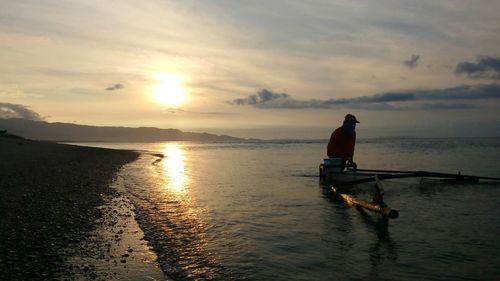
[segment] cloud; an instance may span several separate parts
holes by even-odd
[[[252,105],[263,104],[267,102],[270,102],[278,100],[287,100],[289,97],[289,95],[285,93],[274,93],[271,91],[266,89],[262,89],[256,94],[250,95],[245,98],[235,99],[232,103],[239,105]]]
[[[124,88],[123,84],[115,84],[109,87],[105,88],[106,89],[104,90],[111,91],[122,89]]]
[[[451,110],[470,109],[474,109],[479,108],[478,106],[464,103],[423,103],[418,105],[413,109],[430,110]]]
[[[477,78],[500,79],[500,58],[496,58],[485,56],[478,56],[477,63],[467,62],[462,62],[458,63],[456,67],[454,72],[457,74],[464,74],[471,78],[477,79]]]
[[[403,64],[411,69],[413,69],[417,67],[418,65],[418,61],[420,57],[421,56],[413,54],[410,59],[403,61]]]
[[[427,109],[431,110],[444,109],[469,109],[477,107],[466,103],[418,103],[429,101],[479,100],[486,99],[500,99],[500,84],[482,84],[480,85],[466,85],[441,89],[417,90],[395,91],[351,98],[319,100],[298,100],[285,93],[280,94],[264,89],[255,94],[234,100],[228,103],[235,105],[251,105],[260,108],[283,108],[287,109],[310,108],[334,108],[343,107],[368,110],[398,110]],[[401,103],[407,103],[411,106],[402,106]]]
[[[478,106],[464,103],[444,103],[440,102],[434,103],[430,103],[416,103],[410,106],[399,105],[395,105],[388,103],[353,103],[345,105],[346,109],[347,108],[358,110],[386,111],[394,111],[417,110],[457,110],[472,109],[479,108]]]
[[[20,118],[38,121],[42,121],[43,119],[38,113],[34,111],[23,105],[18,104],[4,103],[0,103],[0,118],[5,118],[3,119],[12,118]]]
[[[420,90],[395,91],[347,99],[332,99],[324,102],[331,104],[362,103],[400,102],[435,100],[471,100],[497,98],[500,98],[500,84],[482,84],[480,85],[466,85],[442,89]]]

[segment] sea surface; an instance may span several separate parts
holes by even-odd
[[[266,142],[230,143],[166,142],[162,143],[87,143],[83,145],[140,150],[144,152],[138,161],[125,165],[119,175],[119,186],[135,208],[136,219],[167,278],[178,280],[500,280],[500,182],[452,183],[418,179],[396,179],[385,182],[385,202],[399,213],[399,218],[390,221],[386,228],[378,216],[349,206],[331,194],[328,188],[318,182],[318,167],[325,156],[326,141],[270,141]],[[423,139],[413,138],[386,138],[382,139],[361,139],[356,143],[355,160],[361,169],[420,170],[500,177],[500,138]],[[373,183],[355,186],[357,196],[368,199],[372,196]]]

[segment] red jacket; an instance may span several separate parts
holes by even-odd
[[[345,161],[352,159],[354,152],[355,142],[356,138],[356,134],[349,134],[344,131],[343,127],[338,127],[331,135],[330,140],[327,147],[327,154],[329,158],[336,157],[341,157]]]

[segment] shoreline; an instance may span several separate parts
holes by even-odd
[[[117,198],[121,195],[111,186],[122,166],[137,159],[140,153],[132,151],[97,148],[13,138],[0,137],[0,211],[0,280],[23,280],[72,279],[78,276],[86,275],[96,268],[91,265],[79,266],[72,265],[71,258],[84,252],[82,245],[99,228],[99,224],[111,211],[105,208],[101,210],[112,198]]]

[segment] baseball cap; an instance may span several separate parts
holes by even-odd
[[[351,114],[347,114],[345,117],[345,120],[348,120],[355,121],[355,123],[360,123],[356,118],[355,116]]]

